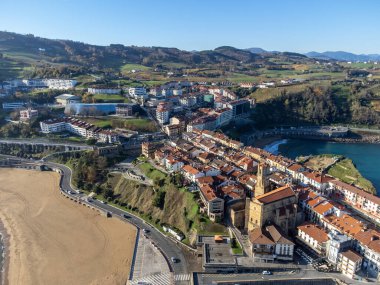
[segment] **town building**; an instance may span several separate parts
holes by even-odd
[[[6,103],[2,103],[2,108],[5,110],[22,109],[26,106],[26,103],[24,102],[4,102]]]
[[[158,122],[162,125],[167,124],[169,121],[170,117],[171,107],[169,103],[165,102],[160,102],[157,107],[156,112],[156,117]]]
[[[326,256],[327,247],[329,239],[328,234],[324,229],[317,225],[309,222],[307,222],[297,227],[298,230],[297,237],[298,240],[309,248],[314,251],[318,254],[322,256]]]
[[[23,121],[28,121],[38,117],[38,110],[33,109],[29,108],[28,109],[22,110],[20,112],[20,120]]]
[[[163,144],[162,143],[154,142],[143,142],[141,145],[142,149],[142,153],[145,157],[149,158],[153,158],[156,150],[163,146]]]
[[[350,249],[340,252],[337,265],[337,269],[343,273],[341,274],[343,274],[352,279],[354,279],[356,272],[357,272],[361,269],[363,257],[361,255],[354,251]]]
[[[129,95],[134,98],[137,99],[145,99],[149,96],[148,95],[145,88],[143,87],[130,87],[128,90]]]
[[[221,221],[222,218],[224,213],[224,200],[216,196],[216,195],[213,189],[208,185],[205,185],[200,187],[200,196],[203,203],[203,207],[201,207],[201,211],[205,212],[207,214],[211,221]]]
[[[46,88],[58,90],[66,90],[74,88],[77,83],[77,81],[75,80],[59,79],[18,79],[10,81],[10,84],[11,88],[19,89],[25,89]]]
[[[249,234],[249,238],[251,245],[251,253],[253,258],[255,262],[272,262],[280,260],[283,261],[289,261],[293,260],[294,244],[284,232],[278,227],[274,225],[270,225],[262,228],[257,228],[253,230]]]
[[[87,92],[91,94],[121,94],[122,89],[120,88],[101,87],[92,87],[87,89]]]
[[[127,104],[119,104],[121,105],[116,105],[115,109],[116,113],[117,116],[124,117],[128,117],[133,116],[133,105]]]
[[[40,122],[40,127],[42,132],[47,134],[50,133],[64,132],[65,131],[90,139],[94,138],[100,142],[109,143],[114,143],[119,141],[119,135],[109,130],[104,130],[86,122],[77,119],[66,117],[67,118],[51,119]]]
[[[75,95],[69,94],[61,94],[63,95],[56,96],[55,99],[56,103],[61,105],[64,106],[75,103],[79,103],[81,101],[81,97]]]
[[[358,253],[360,253],[364,258],[362,267],[365,271],[372,272],[379,274],[380,268],[380,232],[376,230],[372,229],[364,230],[359,231],[355,236],[355,245],[354,247]]]

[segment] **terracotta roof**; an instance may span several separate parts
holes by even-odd
[[[264,232],[263,232],[261,228],[259,228],[252,230],[249,234],[249,239],[252,244],[260,244],[273,245],[276,243]]]
[[[322,215],[328,211],[334,208],[334,205],[332,204],[328,201],[325,201],[320,204],[314,207],[313,210],[314,211],[321,215]]]
[[[182,167],[183,170],[191,174],[195,175],[199,173],[199,171],[190,165],[186,165]]]
[[[372,229],[368,229],[370,230],[364,230],[360,231],[354,236],[356,240],[357,240],[362,244],[373,250],[378,253],[380,253],[380,232],[377,231]]]
[[[303,168],[303,166],[299,164],[295,163],[288,167],[288,170],[296,172]]]
[[[328,215],[322,218],[326,221],[331,225],[334,226],[338,231],[349,235],[354,235],[361,231],[364,227],[363,223],[360,221],[346,214],[345,214],[340,217],[338,217],[334,215]]]
[[[197,180],[198,184],[202,185],[203,184],[213,184],[214,180],[212,176],[203,176],[205,177],[201,177],[197,178]]]
[[[356,262],[355,263],[363,259],[363,257],[358,253],[357,252],[350,249],[347,250],[340,253],[345,257],[352,261]]]
[[[258,201],[265,204],[274,202],[280,200],[290,197],[295,196],[295,193],[290,186],[284,186],[277,189],[262,195],[255,197]]]
[[[323,202],[324,201],[326,201],[326,199],[322,197],[318,197],[316,198],[311,200],[307,202],[307,206],[308,205],[312,208],[313,208],[317,205]]]
[[[316,240],[320,243],[326,242],[329,240],[328,235],[322,228],[315,224],[314,224],[307,222],[297,227],[298,229],[299,230],[303,232],[315,240]]]
[[[327,183],[332,180],[334,180],[335,179],[331,177],[324,174],[320,175],[322,174],[315,172],[305,172],[304,175],[310,179],[315,181],[316,182],[321,184],[326,183]]]
[[[216,198],[217,198],[215,194],[213,189],[208,185],[204,185],[200,187],[200,190],[203,195],[207,201],[211,201],[215,199]]]
[[[282,231],[280,228],[275,225],[270,225],[262,229],[260,228],[255,229],[250,232],[249,235],[250,242],[253,244],[262,244],[273,245],[277,243],[280,244],[294,244]]]
[[[265,228],[268,232],[272,238],[276,243],[285,244],[294,244],[284,233],[280,228],[275,225],[270,225]]]

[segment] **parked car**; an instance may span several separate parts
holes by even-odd
[[[171,257],[171,261],[174,263],[178,263],[179,261],[180,260],[174,257]]]
[[[112,217],[112,213],[108,211],[107,212],[106,216],[108,217]]]

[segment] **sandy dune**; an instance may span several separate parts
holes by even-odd
[[[52,172],[42,172],[14,169],[0,169],[0,219],[5,226],[10,237],[8,281],[9,285],[18,284],[124,284],[128,277],[133,251],[136,231],[133,227],[114,218],[108,219],[102,216],[98,212],[76,204],[60,195],[58,189],[58,183],[59,175]]]

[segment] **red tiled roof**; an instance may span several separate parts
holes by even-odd
[[[297,227],[298,229],[308,235],[315,240],[316,240],[320,243],[326,242],[329,240],[327,232],[325,232],[322,228],[317,225],[312,223],[307,222]]]
[[[363,223],[360,221],[346,214],[345,214],[340,217],[338,217],[334,215],[328,215],[322,218],[327,222],[334,227],[339,231],[346,234],[350,235],[354,235],[361,231],[364,227]]]
[[[191,174],[195,175],[199,173],[199,171],[190,165],[186,165],[182,167],[183,170]]]
[[[255,197],[259,202],[266,204],[274,202],[280,200],[290,197],[295,196],[295,193],[290,186],[284,186],[277,189],[262,195]]]
[[[378,253],[380,253],[380,232],[372,229],[368,229],[370,230],[363,230],[358,232],[354,237],[357,240],[362,244],[373,250]]]
[[[352,261],[356,262],[355,263],[363,259],[363,257],[358,253],[357,252],[350,249],[347,250],[340,253],[345,257]]]

